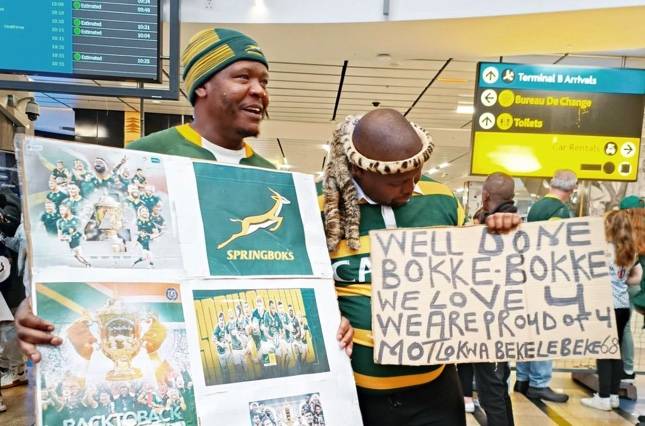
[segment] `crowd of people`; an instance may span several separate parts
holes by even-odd
[[[162,234],[166,221],[162,214],[163,205],[153,186],[148,183],[143,169],[137,168],[132,178],[126,166],[127,161],[126,156],[111,169],[106,159],[96,157],[91,171],[83,160],[74,158],[72,171],[68,169],[63,161],[57,161],[51,172],[48,182],[49,189],[40,219],[43,229],[49,234],[67,243],[75,259],[81,264],[89,268],[91,264],[83,253],[82,246],[83,241],[110,241],[114,244],[112,250],[118,252],[127,252],[127,242],[131,240],[131,231],[135,231],[140,255],[133,263],[133,267],[143,262],[150,266],[154,266],[154,260],[151,248],[151,242]],[[131,216],[131,223],[127,222]]]
[[[362,420],[365,425],[392,426],[419,424],[458,426],[466,424],[464,396],[455,365],[397,366],[375,364],[371,334],[371,277],[366,271],[370,255],[366,239],[371,230],[401,227],[463,226],[465,215],[460,203],[449,188],[421,174],[434,148],[431,137],[396,110],[380,108],[361,116],[349,117],[341,123],[332,138],[321,186],[321,209],[341,315],[337,337],[343,350],[351,357]],[[259,135],[259,127],[268,107],[268,62],[255,41],[236,31],[217,28],[200,31],[190,40],[182,58],[186,93],[194,109],[194,122],[150,135],[128,146],[133,149],[260,167],[273,168],[271,164],[253,151],[243,138]],[[512,408],[508,394],[508,365],[486,363],[473,367],[482,404],[491,426],[513,424]],[[62,341],[51,324],[35,316],[28,299],[19,306],[16,316],[20,347],[33,362],[41,361],[38,345],[60,345]],[[521,218],[508,204],[494,202],[498,190],[507,190],[508,176],[494,175],[487,186],[486,204],[476,218],[489,232],[505,233],[520,226]],[[558,171],[551,181],[550,193],[531,208],[528,221],[570,217],[566,202],[575,189],[575,176],[570,170]],[[568,397],[549,388],[553,363],[540,361],[517,365],[517,380],[514,389],[532,398],[564,402]],[[620,255],[612,267],[612,287],[619,303],[616,309],[624,309],[624,287],[631,272],[627,270],[632,256]],[[600,360],[598,366],[602,382],[598,398],[612,406],[616,364]],[[234,333],[238,334],[237,348],[241,346],[240,328],[235,324],[229,332],[221,316],[213,338],[224,355],[230,342],[232,358]],[[268,342],[279,333],[279,316],[258,314],[260,349],[263,337]],[[52,186],[50,200],[60,205],[67,194],[59,194],[56,181]],[[251,419],[269,425],[276,423],[265,410]],[[623,253],[623,243],[612,233],[607,233],[618,253]],[[104,166],[99,174],[117,186],[117,179]],[[56,174],[67,180],[64,166]],[[316,418],[314,414],[305,413],[307,419]],[[587,405],[602,409],[593,401]]]
[[[228,310],[228,320],[223,312],[218,313],[218,320],[212,332],[212,337],[224,375],[248,377],[255,375],[250,370],[258,366],[262,376],[266,376],[266,368],[278,366],[278,370],[273,375],[281,376],[281,372],[292,368],[298,370],[306,363],[309,352],[308,340],[309,330],[305,315],[296,314],[294,307],[290,304],[286,307],[282,301],[269,300],[267,310],[263,297],[257,297],[253,311],[247,302],[238,304]]]
[[[45,379],[41,387],[42,421],[43,426],[74,425],[136,424],[137,420],[141,423],[165,426],[197,426],[195,413],[194,392],[192,378],[186,369],[175,375],[159,382],[152,380],[142,380],[127,382],[108,382],[98,385],[87,385],[85,380],[69,372],[61,379],[53,384]]]

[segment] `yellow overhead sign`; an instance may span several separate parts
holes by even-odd
[[[559,168],[573,169],[580,179],[631,181],[637,180],[639,153],[645,103],[645,70],[611,69],[495,63],[479,63],[475,96],[476,112],[473,117],[471,174],[482,175],[502,171],[517,177],[550,177]]]
[[[635,138],[592,136],[491,132],[478,132],[474,137],[472,157],[472,168],[474,173],[485,175],[501,171],[513,176],[532,177],[542,177],[552,175],[555,170],[565,168],[574,169],[578,177],[583,179],[636,181],[638,169],[637,164],[640,140]]]

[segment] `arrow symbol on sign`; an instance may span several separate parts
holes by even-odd
[[[484,116],[483,123],[486,125],[490,124],[492,121],[487,115],[485,118]]]
[[[495,78],[495,74],[492,70],[490,71],[486,74],[486,77],[490,78],[488,79],[493,79]]]
[[[627,145],[623,148],[626,152],[627,150],[627,154],[630,154],[633,150],[631,146]]]
[[[491,93],[489,93],[484,97],[486,101],[491,102],[491,100],[493,97]]]

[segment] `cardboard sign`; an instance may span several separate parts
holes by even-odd
[[[609,260],[602,218],[583,218],[522,224],[516,232],[504,235],[490,234],[485,227],[382,230],[370,233],[372,269],[372,327],[375,344],[374,356],[376,364],[423,365],[442,363],[521,361],[561,358],[620,358],[620,350],[616,333],[609,272]]]
[[[192,426],[202,424],[361,425],[361,418],[350,360],[336,339],[340,314],[312,175],[192,160],[181,157],[19,136],[16,149],[21,176],[34,312],[52,323],[64,343],[56,347],[40,347],[44,359],[36,368],[36,424],[75,426],[102,424]],[[11,314],[0,296],[0,321]]]

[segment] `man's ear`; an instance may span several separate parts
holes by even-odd
[[[205,86],[199,86],[195,91],[196,96],[201,97],[201,98],[206,97],[207,93]]]
[[[483,190],[481,196],[481,204],[483,208],[484,206],[485,208],[486,204],[490,198],[490,194],[487,191]]]

